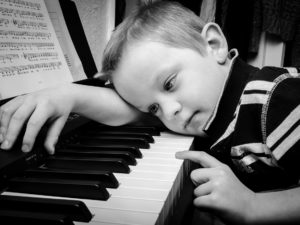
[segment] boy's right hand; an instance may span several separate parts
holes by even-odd
[[[69,90],[70,85],[68,84],[55,88],[51,88],[21,96],[15,98],[0,107],[0,148],[6,150],[10,149],[13,145],[24,124],[26,123],[25,133],[23,138],[22,147],[22,152],[29,152],[34,145],[35,139],[41,128],[47,121],[51,122],[50,126],[47,132],[45,143],[45,147],[50,154],[54,154],[54,147],[57,141],[59,135],[73,107],[74,102],[71,97]]]

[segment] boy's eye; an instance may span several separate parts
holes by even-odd
[[[168,91],[172,89],[174,87],[176,79],[176,76],[173,76],[165,82],[164,87],[165,90]]]
[[[153,104],[148,107],[148,111],[152,114],[155,115],[157,112],[159,107],[157,103],[155,103]]]

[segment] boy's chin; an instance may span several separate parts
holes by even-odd
[[[203,132],[202,128],[199,127],[198,129],[191,129],[193,130],[189,129],[169,129],[175,132],[183,135],[196,136],[203,137],[203,138],[207,137],[206,133]]]
[[[186,130],[186,133],[190,135],[201,137],[205,138],[206,136],[207,138],[207,134],[203,131],[202,126],[200,127],[199,125],[199,127],[188,130]]]
[[[201,130],[199,131],[194,131],[185,133],[189,135],[196,136],[205,138],[208,136]]]

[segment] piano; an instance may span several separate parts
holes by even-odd
[[[192,190],[186,192],[183,190],[191,165],[187,162],[175,159],[175,152],[192,148],[194,138],[179,135],[160,130],[156,127],[127,126],[117,127],[111,127],[98,124],[72,113],[61,135],[57,145],[55,155],[51,156],[46,153],[43,147],[44,133],[47,127],[40,132],[33,149],[30,153],[21,153],[21,135],[11,151],[0,150],[0,224],[60,225],[75,224],[104,225],[110,225],[180,224],[183,219],[183,213],[184,201],[188,206],[192,201],[181,200],[187,195],[192,196]],[[76,83],[99,86],[103,86],[105,82],[92,78],[98,72],[82,27],[75,3],[69,0],[59,0],[68,29],[76,50],[88,79]],[[1,100],[0,105],[7,101]]]
[[[0,218],[1,224],[55,224],[66,224],[117,225],[180,224],[181,218],[178,214],[182,198],[186,194],[182,192],[184,185],[184,178],[189,177],[190,166],[188,162],[175,159],[174,154],[178,151],[191,149],[193,142],[193,138],[176,134],[161,130],[156,127],[130,126],[111,127],[91,121],[72,113],[63,131],[58,142],[55,155],[51,156],[47,154],[43,148],[43,129],[40,133],[33,150],[29,153],[21,153],[19,139],[11,151],[0,151]]]

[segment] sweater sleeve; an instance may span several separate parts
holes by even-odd
[[[273,156],[280,167],[293,177],[299,180],[300,176],[300,74],[296,74],[284,73],[275,80],[276,84],[271,91],[270,96],[264,115],[265,117],[265,141]]]

